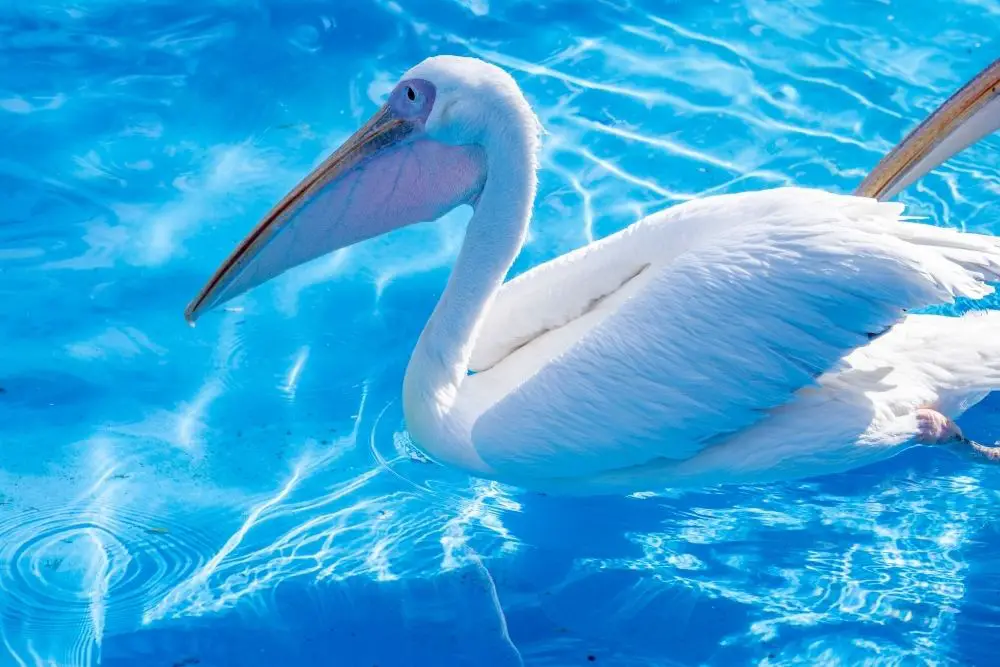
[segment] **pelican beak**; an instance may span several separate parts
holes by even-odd
[[[390,106],[383,106],[371,119],[286,195],[233,250],[187,307],[185,317],[192,324],[202,313],[276,277],[289,269],[333,251],[416,222],[434,219],[477,195],[485,178],[485,162],[478,147],[446,145],[425,136],[421,122],[396,118]]]
[[[1000,60],[996,60],[937,109],[885,156],[855,191],[854,195],[884,200],[892,197],[959,152],[1000,128]]]

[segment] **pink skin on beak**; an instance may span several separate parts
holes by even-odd
[[[432,220],[462,204],[472,202],[481,190],[486,177],[485,156],[478,146],[455,146],[436,141],[424,134],[424,124],[435,100],[434,85],[422,80],[400,82],[387,103],[368,122],[283,198],[233,251],[186,309],[185,318],[192,323],[203,313],[275,277],[289,269],[333,251],[413,223]]]

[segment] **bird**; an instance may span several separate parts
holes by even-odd
[[[986,68],[889,153],[852,195],[794,186],[700,197],[667,207],[613,233],[507,279],[531,223],[543,128],[516,80],[502,68],[477,58],[436,54],[406,71],[375,114],[273,207],[221,264],[184,312],[188,322],[304,262],[410,224],[431,221],[462,205],[473,208],[460,250],[438,301],[414,346],[401,387],[403,418],[411,440],[429,459],[471,475],[531,491],[588,496],[804,479],[854,470],[916,446],[937,446],[984,460],[1000,460],[1000,448],[969,440],[954,420],[1000,385],[1000,311],[980,310],[959,317],[912,312],[964,299],[979,300],[992,293],[1000,274],[1000,238],[913,221],[890,197],[972,143],[1000,128],[1000,60]]]

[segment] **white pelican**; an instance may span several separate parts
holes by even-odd
[[[1000,385],[1000,312],[954,317],[905,314],[908,310],[988,295],[1000,274],[1000,239],[905,221],[901,205],[876,199],[895,192],[973,141],[1000,127],[1000,60],[982,73],[889,155],[862,186],[863,198],[795,187],[700,198],[653,214],[620,231],[503,282],[524,241],[535,197],[540,125],[515,81],[504,70],[475,59],[438,55],[407,71],[381,110],[277,205],[226,260],[186,310],[188,320],[308,260],[407,224],[431,220],[464,203],[474,208],[457,262],[409,361],[403,387],[404,418],[413,441],[434,459],[472,474],[531,489],[584,494],[625,493],[669,487],[792,479],[846,470],[890,456],[913,444],[943,444],[991,459],[998,450],[965,439],[953,419]]]

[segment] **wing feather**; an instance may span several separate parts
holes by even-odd
[[[620,257],[613,252],[629,234],[626,230],[558,257],[506,282],[495,299],[475,343],[469,369],[478,372],[489,369],[512,352],[541,335],[578,318],[602,298],[614,292],[644,266],[640,256]]]
[[[609,265],[608,257],[624,256],[652,263],[652,275],[639,292],[622,303],[549,363],[529,370],[528,375],[476,419],[472,440],[483,459],[498,470],[533,470],[543,477],[576,476],[646,463],[657,458],[684,460],[712,443],[754,424],[837,364],[851,351],[899,320],[905,310],[947,302],[958,296],[980,298],[993,290],[985,281],[998,279],[1000,248],[997,239],[903,221],[901,205],[793,187],[692,201],[647,218],[573,267],[574,276]],[[529,285],[511,291],[503,315],[517,310],[515,296]],[[557,307],[537,297],[528,300],[531,310]],[[521,327],[530,330],[530,311],[520,311]],[[636,252],[621,253],[621,243],[634,244]],[[546,281],[558,283],[559,272],[551,269]]]

